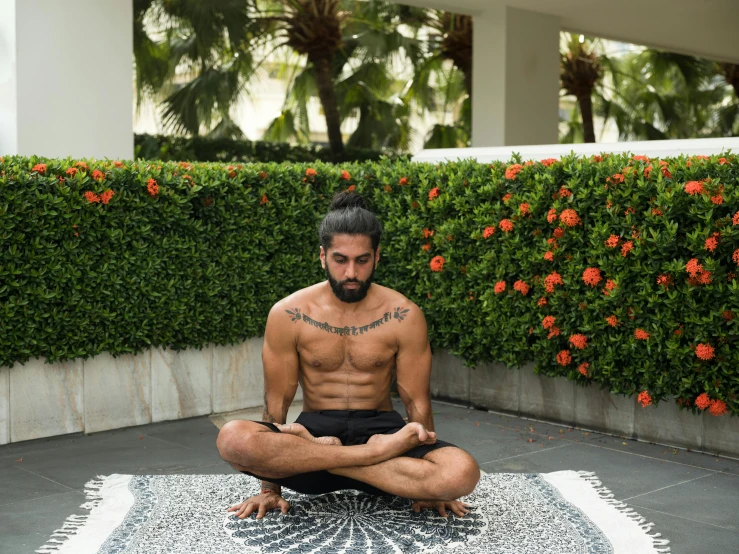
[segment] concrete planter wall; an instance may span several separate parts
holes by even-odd
[[[89,433],[155,422],[238,410],[263,405],[263,382],[261,358],[263,338],[255,338],[234,346],[210,346],[201,350],[174,351],[159,349],[114,358],[106,354],[93,358],[49,365],[39,360],[0,369],[0,444],[79,432]],[[437,351],[432,358],[431,396],[476,407],[490,409],[670,445],[739,457],[739,418],[721,417],[679,411],[674,403],[666,402],[645,408],[638,405],[636,399],[613,395],[594,386],[583,388],[563,378],[555,379],[534,375],[533,364],[513,370],[502,364],[483,364],[473,369],[464,367],[462,361],[444,351]],[[295,399],[303,398],[300,388]]]
[[[431,393],[434,398],[446,399],[479,408],[489,409],[652,442],[734,457],[739,457],[739,418],[726,415],[717,418],[704,412],[696,415],[686,411],[680,411],[673,401],[661,402],[658,406],[640,407],[635,397],[629,398],[601,390],[596,386],[582,387],[563,378],[551,378],[533,374],[533,363],[516,370],[501,364],[483,364],[473,368],[466,368],[461,360],[444,351],[437,351],[433,357]]]

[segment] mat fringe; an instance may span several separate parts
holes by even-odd
[[[38,554],[52,554],[59,551],[70,536],[77,534],[77,530],[80,529],[86,525],[92,509],[100,505],[102,498],[101,491],[107,476],[98,475],[95,479],[86,483],[85,488],[86,502],[79,507],[82,509],[87,510],[88,514],[69,516],[61,528],[54,531],[47,543],[34,552]]]
[[[594,472],[578,471],[577,474],[585,481],[590,484],[602,500],[639,525],[641,530],[651,539],[655,552],[666,554],[671,553],[670,541],[661,537],[661,533],[650,533],[655,524],[651,522],[647,522],[645,518],[641,516],[625,503],[614,499],[614,495],[608,488],[603,485]]]

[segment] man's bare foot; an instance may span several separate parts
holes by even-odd
[[[371,436],[366,444],[375,444],[382,448],[383,452],[391,457],[398,456],[417,446],[427,444],[434,444],[436,441],[436,433],[431,431],[426,430],[422,424],[413,422],[406,425],[401,429],[395,433],[386,435],[378,434]]]
[[[319,444],[341,446],[342,444],[340,440],[336,437],[329,436],[315,437],[301,424],[297,423],[291,423],[289,424],[275,424],[282,433],[291,434]]]

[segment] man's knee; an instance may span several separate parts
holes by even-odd
[[[439,461],[440,468],[437,481],[438,493],[438,500],[454,500],[467,495],[473,492],[480,478],[480,472],[478,464],[471,455],[460,449],[443,449],[448,451],[444,459]]]
[[[256,434],[270,430],[256,422],[241,420],[234,420],[226,423],[220,431],[217,440],[217,448],[222,458],[227,461],[233,463],[237,463],[242,466],[249,465],[250,460],[255,450],[252,446],[253,439]]]

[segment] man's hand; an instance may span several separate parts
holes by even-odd
[[[462,517],[470,512],[467,508],[471,507],[471,505],[460,501],[440,501],[421,500],[413,502],[411,507],[417,514],[423,509],[436,509],[442,517],[448,517],[447,510],[452,512],[459,517]]]
[[[264,517],[267,512],[274,509],[280,509],[282,514],[286,514],[290,506],[288,502],[278,494],[274,493],[256,495],[239,504],[233,506],[228,509],[229,512],[236,512],[237,518],[242,519],[249,517],[252,513],[257,512],[256,520]]]

